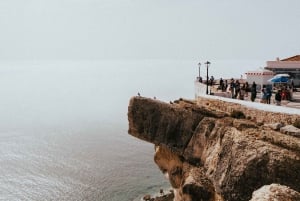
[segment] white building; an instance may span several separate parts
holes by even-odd
[[[249,71],[245,73],[247,77],[246,81],[250,84],[251,86],[254,81],[257,85],[257,89],[259,90],[268,85],[269,85],[273,84],[267,81],[272,78],[274,76],[274,72],[261,68],[257,69],[259,70]]]
[[[265,69],[273,71],[276,74],[289,74],[291,79],[293,79],[294,85],[298,87],[300,86],[300,55],[295,55],[295,56],[280,60],[278,57],[275,61],[268,61],[266,62],[267,66],[266,65]]]

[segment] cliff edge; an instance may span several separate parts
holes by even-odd
[[[300,117],[299,115],[282,114],[242,108],[237,104],[223,102],[215,100],[204,99],[199,103],[182,99],[170,104],[157,100],[141,97],[133,97],[130,101],[128,109],[129,134],[138,138],[154,144],[155,148],[154,161],[162,172],[166,174],[174,190],[174,201],[240,201],[273,200],[284,201],[291,200],[300,201],[300,130],[290,125]],[[235,110],[236,106],[239,110]]]

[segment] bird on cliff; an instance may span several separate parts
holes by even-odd
[[[160,189],[160,194],[163,195],[164,195],[164,193],[163,189]]]
[[[155,95],[153,99],[156,99]]]
[[[138,96],[140,96],[140,93],[138,91]]]

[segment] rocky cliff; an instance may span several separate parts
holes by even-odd
[[[251,109],[247,108],[246,114],[243,113],[243,108],[239,111],[228,108],[236,105],[219,102],[220,106],[216,107],[216,100],[211,106],[208,98],[199,103],[185,100],[178,100],[171,104],[143,97],[133,97],[130,101],[128,111],[129,133],[138,138],[154,144],[155,146],[154,161],[162,172],[166,175],[174,189],[175,201],[238,201],[277,200],[282,201],[293,200],[300,201],[300,131],[296,128],[285,130],[288,125],[300,117],[296,115],[285,115]]]

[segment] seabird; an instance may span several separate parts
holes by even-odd
[[[140,96],[140,93],[138,91],[138,96]]]
[[[160,194],[163,195],[164,195],[164,193],[163,189],[160,189]]]

